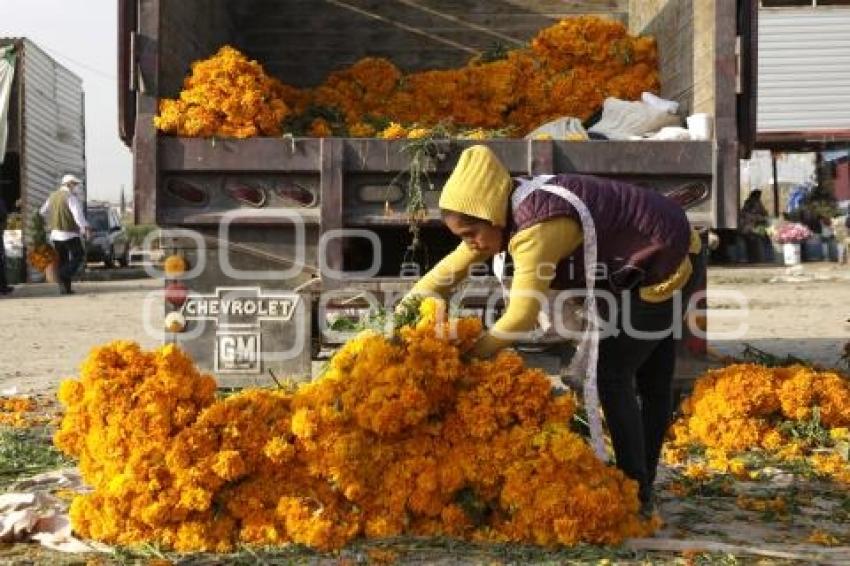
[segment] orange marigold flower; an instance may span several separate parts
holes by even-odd
[[[311,124],[308,133],[309,136],[314,137],[330,137],[334,134],[328,121],[322,118],[316,118]]]
[[[184,257],[177,255],[170,255],[163,261],[163,269],[166,275],[174,277],[182,275],[188,268],[188,265]]]
[[[379,133],[377,137],[384,139],[400,139],[406,137],[408,133],[407,129],[399,123],[393,122]]]
[[[349,133],[350,137],[359,138],[364,138],[371,137],[375,135],[376,131],[374,127],[366,123],[361,122],[357,122],[349,128]]]
[[[419,139],[427,137],[431,134],[431,130],[428,128],[417,127],[410,129],[407,133],[407,139]]]

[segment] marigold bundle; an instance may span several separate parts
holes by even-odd
[[[696,382],[693,394],[681,406],[682,415],[673,425],[665,454],[666,461],[671,464],[688,464],[685,474],[699,479],[714,471],[745,477],[751,475],[744,452],[759,451],[778,461],[793,462],[808,462],[819,474],[850,483],[850,466],[846,459],[847,443],[850,438],[850,380],[835,371],[820,371],[800,365],[774,368],[751,364],[736,364],[708,372]],[[704,452],[704,462],[694,462],[694,454]]]
[[[399,130],[403,125],[426,128],[447,122],[459,128],[511,129],[512,135],[521,136],[548,121],[565,116],[587,119],[600,108],[606,97],[635,100],[645,91],[659,90],[656,41],[649,37],[631,37],[620,22],[594,17],[567,18],[539,33],[527,48],[512,49],[501,59],[483,62],[479,57],[460,69],[422,71],[406,75],[386,58],[366,58],[345,69],[332,73],[323,84],[313,89],[298,89],[271,82],[265,91],[285,100],[285,108],[278,105],[276,109],[290,108],[291,133],[322,137],[332,136],[371,137],[382,131],[386,139],[408,137]],[[163,131],[188,136],[226,136],[277,135],[278,129],[264,128],[221,127],[221,118],[247,106],[255,109],[258,97],[247,92],[240,73],[247,66],[250,76],[263,75],[257,62],[249,62],[235,50],[227,46],[212,59],[195,64],[179,101],[163,100],[156,124]],[[238,60],[240,71],[234,73],[224,64]],[[223,84],[218,71],[225,67],[228,77]],[[277,114],[267,115],[269,127]],[[397,124],[387,131],[388,122]]]
[[[58,257],[53,247],[48,244],[41,244],[36,247],[27,254],[27,260],[30,266],[39,271],[45,272],[47,268],[58,260]]]
[[[33,424],[38,420],[34,414],[37,408],[34,398],[26,396],[0,396],[0,425],[10,426],[16,428],[22,428],[27,427]]]
[[[159,115],[154,120],[155,126],[162,131],[186,137],[205,137],[216,136],[242,138],[257,136],[276,136],[282,133],[282,122],[291,111],[284,100],[288,87],[265,74],[260,64],[250,60],[234,48],[225,46],[209,59],[193,63],[191,76],[186,79],[179,100],[166,99],[160,100]]]
[[[417,321],[401,329],[391,338],[369,331],[348,342],[333,358],[324,377],[293,392],[249,390],[215,401],[213,379],[199,374],[185,355],[172,345],[148,354],[134,344],[118,342],[94,351],[82,368],[82,380],[64,382],[59,395],[68,410],[55,444],[79,460],[82,473],[95,492],[76,498],[70,511],[75,530],[84,536],[120,545],[154,541],[184,551],[225,551],[237,544],[273,545],[294,542],[321,549],[335,549],[360,536],[441,535],[481,540],[518,541],[540,544],[616,543],[628,536],[648,534],[654,526],[638,519],[637,484],[597,459],[586,442],[569,428],[576,402],[571,395],[552,396],[550,383],[542,372],[524,368],[520,356],[505,352],[494,360],[465,365],[458,356],[480,334],[480,321],[468,319],[438,322],[436,302],[425,301]]]

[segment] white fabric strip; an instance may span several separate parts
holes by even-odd
[[[575,354],[566,372],[584,376],[583,393],[591,436],[591,443],[598,457],[604,461],[608,460],[604,440],[599,404],[597,381],[597,370],[599,343],[599,324],[595,293],[594,267],[597,261],[597,234],[594,221],[590,212],[580,198],[564,187],[547,184],[555,175],[539,175],[530,180],[524,179],[516,179],[519,184],[512,195],[512,204],[514,211],[534,190],[543,190],[560,197],[570,203],[579,215],[582,226],[586,293],[584,307],[586,322]],[[494,257],[494,270],[497,278],[500,282],[506,301],[509,293],[504,281],[505,273],[505,252]]]

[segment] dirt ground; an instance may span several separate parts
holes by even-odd
[[[850,267],[836,264],[813,264],[800,269],[770,268],[715,268],[709,270],[709,342],[711,348],[724,355],[739,355],[745,343],[780,357],[789,355],[830,367],[840,364],[843,346],[850,338]],[[727,335],[742,323],[747,326],[743,338],[733,339]],[[746,308],[742,310],[738,292],[746,302]]]
[[[92,347],[119,338],[137,341],[148,349],[162,342],[162,301],[155,295],[162,287],[161,282],[149,279],[123,281],[78,283],[75,296],[58,297],[54,285],[42,284],[19,286],[13,295],[0,300],[0,390],[17,387],[19,391],[43,391],[55,387],[62,378],[75,375],[79,364]],[[788,272],[785,268],[711,268],[709,276],[709,335],[711,347],[722,355],[738,355],[745,343],[778,355],[790,354],[831,367],[838,362],[842,347],[850,338],[850,267],[833,264],[806,264],[802,270]],[[742,339],[731,339],[726,335],[743,322],[748,326]],[[741,311],[742,303],[749,309]]]
[[[163,325],[162,300],[153,294],[163,288],[160,281],[147,279],[125,281],[77,283],[74,287],[76,295],[58,296],[55,284],[34,284],[18,286],[12,295],[0,299],[0,391],[15,387],[20,391],[42,391],[56,387],[63,378],[77,375],[77,368],[92,347],[117,339],[137,340],[144,348],[155,348],[162,340],[162,334],[146,333],[144,322],[146,310],[151,321],[151,329],[161,329]]]
[[[606,563],[757,564],[850,564],[846,526],[850,521],[850,499],[843,490],[780,473],[767,482],[737,482],[731,492],[720,489],[682,498],[671,489],[678,481],[675,470],[661,469],[658,485],[659,503],[665,525],[655,538],[633,540],[620,548],[584,547],[554,551],[522,547],[478,546],[442,540],[401,540],[388,546],[404,562],[449,564],[462,563]],[[61,379],[73,375],[91,347],[119,338],[137,341],[149,349],[162,341],[161,281],[147,279],[79,283],[74,296],[58,297],[54,285],[19,286],[14,295],[0,300],[0,395],[14,387],[20,392],[38,391],[46,400]],[[850,267],[822,264],[789,271],[782,268],[713,268],[709,274],[709,333],[711,349],[720,355],[739,355],[745,343],[778,356],[792,355],[828,366],[837,365],[843,346],[850,338]],[[0,546],[0,563],[78,563],[73,559],[31,544]],[[736,503],[737,495],[783,496],[792,512],[782,516],[742,510]],[[295,548],[262,556],[264,561],[325,563],[318,557]],[[809,541],[811,534],[822,531],[837,535],[841,545],[829,549]],[[364,564],[372,550],[367,544],[350,548],[342,556]],[[175,557],[175,564],[221,564],[222,556],[204,557]],[[150,557],[119,554],[107,556],[107,563],[127,563]],[[225,560],[234,563],[258,563],[254,551]],[[728,333],[742,323],[747,326],[741,338],[729,338]]]

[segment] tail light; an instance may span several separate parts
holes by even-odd
[[[317,201],[315,193],[308,188],[298,183],[291,182],[276,186],[274,190],[275,194],[282,199],[296,204],[303,207],[313,206]]]
[[[208,196],[206,191],[194,185],[179,179],[172,179],[167,183],[166,188],[168,193],[189,204],[197,206],[202,206],[208,203]]]
[[[165,300],[176,308],[181,307],[186,301],[188,297],[188,288],[180,282],[172,282],[165,286]]]
[[[267,194],[263,189],[247,185],[235,185],[237,186],[227,188],[226,190],[230,197],[239,202],[255,208],[262,208],[267,203]]]

